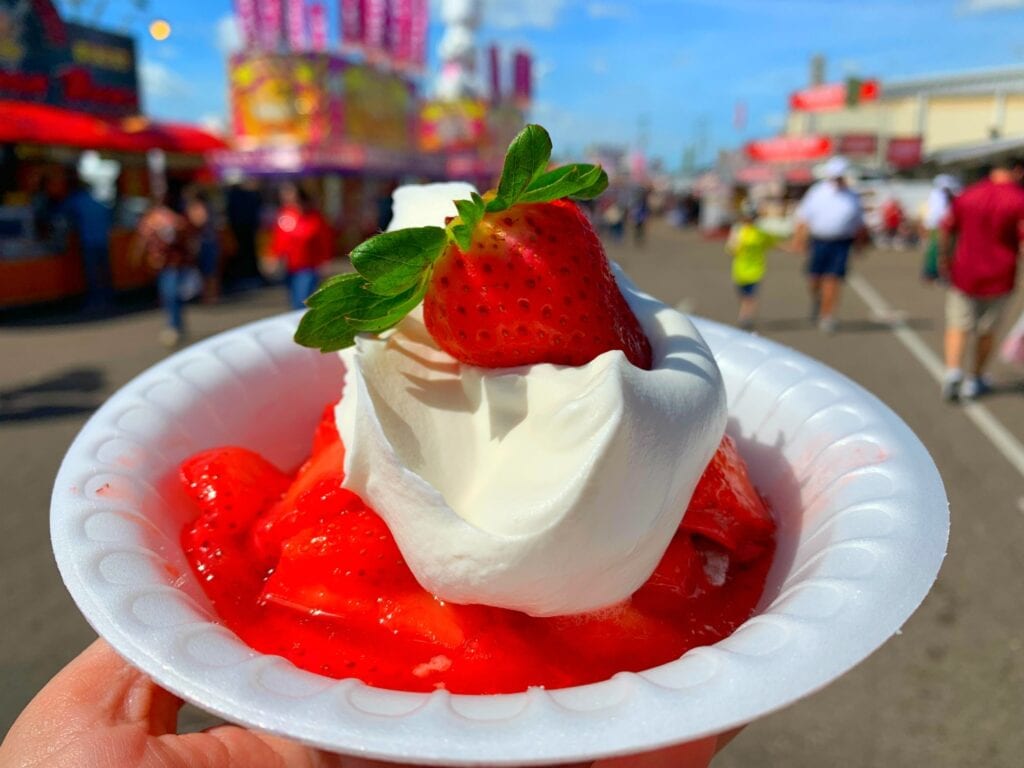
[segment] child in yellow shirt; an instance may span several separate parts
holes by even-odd
[[[753,326],[757,310],[757,291],[766,271],[766,253],[783,239],[771,234],[756,226],[757,210],[753,205],[745,204],[741,209],[739,222],[732,228],[726,246],[727,251],[733,255],[732,268],[732,278],[739,295],[739,305],[738,326],[749,331]]]

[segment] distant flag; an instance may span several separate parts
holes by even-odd
[[[304,0],[287,0],[287,37],[289,48],[293,51],[300,51],[306,49],[306,12]]]
[[[265,49],[274,50],[278,48],[281,36],[282,14],[282,0],[259,0],[260,40]]]
[[[387,35],[391,58],[397,65],[405,65],[411,62],[411,50],[410,46],[412,28],[413,0],[391,0],[388,21],[389,30]]]
[[[429,19],[429,9],[428,0],[412,0],[410,25],[409,62],[416,67],[422,69],[426,63],[426,57],[427,35]]]
[[[733,123],[734,127],[737,131],[743,131],[747,128],[748,112],[746,101],[740,100],[735,103]]]
[[[387,21],[389,6],[388,0],[364,0],[363,4],[364,14],[364,31],[363,42],[368,53],[375,53],[379,55],[386,50],[388,27]]]
[[[366,0],[340,0],[341,22],[341,35],[343,44],[350,46],[359,46],[363,44],[365,30]]]
[[[308,19],[308,24],[310,33],[312,50],[319,52],[323,52],[327,49],[328,39],[327,19],[325,6],[320,2],[313,2],[307,7]]]
[[[256,0],[234,0],[235,13],[238,21],[242,36],[243,42],[245,46],[256,46],[259,42],[258,32],[259,24],[257,13]]]
[[[498,45],[491,45],[489,49],[489,67],[490,93],[491,101],[497,103],[501,101],[502,94],[501,81],[500,55]]]
[[[517,51],[514,56],[513,65],[513,81],[514,85],[513,92],[517,101],[528,102],[531,100],[532,92],[532,61],[531,55],[523,51]]]

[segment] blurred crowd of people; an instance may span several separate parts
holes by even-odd
[[[159,341],[170,348],[179,345],[186,338],[185,306],[194,299],[210,304],[218,302],[225,282],[231,287],[248,287],[280,282],[286,285],[289,307],[299,309],[318,285],[323,267],[333,256],[336,234],[307,189],[298,183],[260,184],[250,181],[224,186],[176,183],[172,180],[161,186],[135,218],[127,255],[133,268],[150,271],[166,320]],[[111,251],[116,205],[102,201],[88,183],[72,171],[64,184],[50,183],[56,175],[45,176],[33,201],[36,229],[58,250],[73,240],[81,259],[87,289],[84,308],[87,313],[109,312],[114,302]]]
[[[987,373],[1009,302],[1017,284],[1017,269],[1024,240],[1024,160],[1002,159],[980,180],[962,190],[956,178],[943,174],[936,177],[911,237],[903,207],[892,197],[880,203],[875,231],[871,232],[860,196],[848,183],[849,164],[838,156],[823,165],[823,178],[808,189],[793,212],[794,233],[786,238],[759,225],[759,208],[749,200],[741,205],[739,219],[730,232],[725,249],[732,255],[732,277],[739,299],[738,325],[752,329],[756,319],[758,290],[766,272],[768,251],[777,246],[795,254],[805,254],[810,300],[810,317],[824,333],[835,333],[840,296],[852,250],[873,241],[876,245],[898,249],[924,242],[922,277],[928,282],[945,286],[944,376],[941,389],[943,399],[970,401],[989,392],[992,386]],[[1002,355],[1009,363],[1024,364],[1024,314],[1003,340]]]

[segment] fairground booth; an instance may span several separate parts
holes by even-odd
[[[210,178],[203,153],[226,146],[222,139],[195,126],[151,122],[141,114],[134,40],[129,37],[63,20],[49,0],[0,0],[0,308],[54,300],[83,293],[86,288],[79,238],[62,215],[62,205],[80,179],[89,186],[91,194],[112,207],[114,222],[109,234],[109,259],[114,290],[142,287],[154,278],[146,266],[129,263],[128,246],[136,221],[147,206],[153,172],[184,185]]]
[[[442,68],[436,79],[428,80],[425,70],[429,9],[426,0],[342,0],[338,35],[330,33],[322,5],[298,0],[260,2],[236,0],[235,9],[245,48],[229,62],[232,148],[208,155],[216,174],[224,181],[255,180],[269,196],[282,181],[296,181],[310,193],[336,231],[342,253],[387,223],[391,192],[397,184],[461,178],[488,187],[500,172],[505,147],[522,125],[530,96],[529,55],[518,51],[513,58],[514,84],[503,88],[499,50],[493,47],[489,51],[489,86],[482,86],[475,74],[478,55],[475,37],[480,12],[479,3],[462,0],[440,4],[447,29],[440,45]]]

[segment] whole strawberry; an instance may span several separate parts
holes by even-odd
[[[330,352],[351,345],[357,333],[382,331],[394,325],[422,300],[426,328],[441,348],[463,363],[485,367],[509,367],[538,363],[582,365],[608,350],[622,350],[634,366],[651,368],[651,345],[616,284],[600,241],[589,222],[569,198],[596,198],[607,186],[607,176],[599,166],[573,164],[546,171],[551,151],[550,137],[542,127],[530,124],[511,143],[496,191],[455,202],[459,215],[442,227],[423,227],[397,230],[376,236],[356,248],[350,256],[358,274],[342,275],[326,282],[307,302],[309,308],[296,333],[297,342]]]
[[[468,250],[451,243],[435,265],[423,306],[425,325],[440,347],[460,361],[483,367],[509,367],[542,362],[581,366],[607,350],[622,349],[635,366],[650,368],[651,348],[638,322],[619,291],[598,238],[588,220],[572,202],[561,200],[555,202],[518,204],[502,212],[488,214],[477,224]]]

